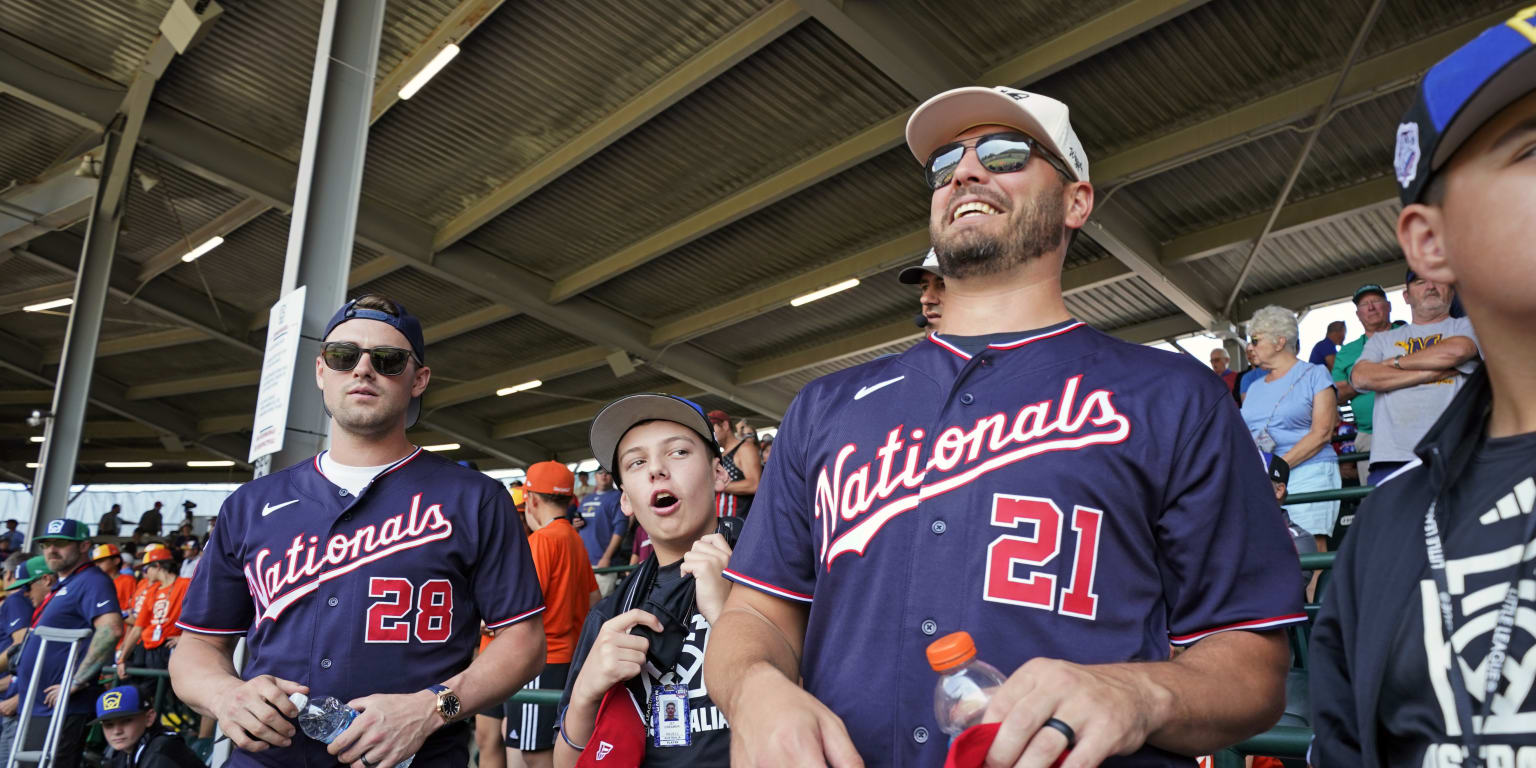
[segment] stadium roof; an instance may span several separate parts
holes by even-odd
[[[982,0],[589,0],[425,0],[387,5],[349,293],[388,293],[424,318],[435,377],[416,441],[462,444],[453,457],[478,459],[484,468],[587,455],[584,424],[606,398],[640,390],[672,391],[768,424],[810,378],[902,348],[917,337],[915,294],[891,272],[925,252],[927,193],[901,138],[909,110],[935,91],[966,84],[1023,86],[1067,101],[1090,159],[1099,202],[1090,227],[1071,247],[1065,277],[1070,311],[1098,327],[1142,343],[1197,332],[1271,302],[1299,308],[1347,297],[1360,282],[1401,283],[1391,162],[1393,130],[1426,66],[1527,2],[1394,0],[1369,29],[1268,238],[1239,286],[1239,274],[1344,67],[1370,1],[1043,0],[1005,4]],[[278,297],[321,4],[312,0],[229,1],[205,39],[171,64],[152,94],[119,241],[77,481],[242,479],[247,468],[186,470],[187,459],[246,458],[267,309]],[[66,183],[96,144],[152,44],[171,1],[14,0],[0,22],[0,209],[12,211],[32,182]],[[85,229],[78,193],[0,241],[0,477],[30,480],[36,453],[24,415],[49,405],[68,309],[22,313],[19,307],[69,295]],[[397,89],[451,41],[462,53],[408,102]],[[790,308],[789,299],[855,276],[863,282],[833,298]],[[191,264],[179,257],[214,234],[225,243]],[[151,470],[104,470],[107,460],[155,460]],[[537,378],[543,387],[500,398],[495,389]]]

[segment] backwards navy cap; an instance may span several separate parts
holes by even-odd
[[[1420,202],[1431,179],[1462,144],[1491,117],[1532,90],[1536,76],[1536,4],[1523,9],[1503,23],[1490,28],[1430,68],[1416,89],[1416,99],[1397,129],[1394,168],[1403,205]]]
[[[397,312],[393,315],[380,310],[360,307],[356,306],[359,299],[352,299],[336,311],[328,322],[321,339],[326,340],[338,325],[350,320],[357,319],[373,320],[384,323],[393,327],[405,336],[419,364],[425,364],[425,342],[421,322],[401,304],[391,301]],[[406,427],[409,428],[415,424],[420,413],[421,403],[420,396],[411,400],[406,417]]]

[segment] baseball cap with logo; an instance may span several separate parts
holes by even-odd
[[[923,274],[931,274],[938,277],[943,277],[935,250],[929,249],[923,260],[920,264],[904,267],[898,274],[898,279],[901,283],[915,285],[921,282]]]
[[[358,319],[373,320],[387,324],[399,331],[407,340],[416,358],[421,364],[425,364],[425,345],[423,329],[419,319],[409,313],[403,305],[393,302],[398,314],[392,315],[381,310],[356,306],[359,299],[354,299],[349,301],[336,311],[328,322],[321,337],[322,341],[326,340],[337,326],[349,320]],[[406,428],[413,426],[419,416],[421,405],[421,397],[412,398],[408,407],[406,417]]]
[[[1385,289],[1378,284],[1371,283],[1362,285],[1353,293],[1353,303],[1358,305],[1363,297],[1374,293],[1386,299],[1387,295]]]
[[[1261,454],[1267,473],[1272,483],[1287,484],[1290,472],[1289,464],[1283,458],[1272,453],[1265,452]]]
[[[137,688],[133,686],[120,686],[108,690],[99,696],[95,705],[96,718],[91,724],[138,715],[148,711]]]
[[[1430,68],[1418,85],[1414,102],[1397,128],[1394,168],[1403,205],[1421,202],[1426,189],[1435,174],[1473,133],[1495,114],[1536,88],[1536,4],[1516,12],[1510,19],[1487,30]]]
[[[574,475],[570,469],[561,463],[553,461],[545,461],[533,464],[528,468],[524,488],[526,492],[565,496],[572,495],[574,491]]]
[[[965,87],[950,90],[932,97],[913,112],[906,126],[906,138],[909,149],[920,164],[926,163],[933,152],[962,132],[981,125],[1000,125],[1015,128],[1035,138],[1048,150],[1064,161],[1078,181],[1089,182],[1089,165],[1087,156],[1070,123],[1068,106],[1057,100],[1043,95],[1001,86],[993,87]]]
[[[16,590],[29,584],[50,572],[45,557],[37,556],[17,565],[13,574],[14,580],[9,589]]]
[[[644,422],[661,420],[678,423],[696,432],[715,456],[720,455],[720,448],[715,440],[710,418],[700,405],[688,399],[660,393],[642,393],[621,398],[605,406],[594,420],[589,435],[593,454],[611,474],[616,485],[622,486],[621,474],[616,470],[618,446],[624,435],[633,427]]]
[[[36,537],[36,541],[55,540],[80,541],[86,540],[90,537],[86,525],[79,520],[67,519],[57,519],[48,522],[43,533]]]

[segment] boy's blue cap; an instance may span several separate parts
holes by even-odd
[[[96,722],[117,719],[141,714],[148,710],[144,708],[140,693],[135,686],[120,686],[108,690],[99,696],[95,704]]]
[[[1490,28],[1429,69],[1417,87],[1416,98],[1397,129],[1394,169],[1400,188],[1400,198],[1404,205],[1420,202],[1431,178],[1466,140],[1491,117],[1536,87],[1536,4],[1523,9],[1503,23]]]
[[[398,315],[393,315],[376,309],[360,308],[356,306],[358,298],[349,301],[336,311],[328,322],[321,339],[325,341],[338,325],[353,319],[362,319],[373,320],[384,323],[398,330],[407,340],[419,364],[425,365],[425,347],[424,334],[420,320],[408,312],[405,307],[397,302],[393,302]],[[406,427],[410,428],[415,424],[419,416],[422,400],[418,397],[412,399],[408,407],[406,418]]]
[[[589,434],[593,454],[611,474],[616,484],[623,484],[617,466],[617,449],[622,438],[632,427],[643,422],[658,420],[678,423],[696,432],[717,457],[720,453],[720,448],[714,437],[713,428],[703,408],[692,400],[662,393],[642,393],[624,397],[605,406],[594,420]]]

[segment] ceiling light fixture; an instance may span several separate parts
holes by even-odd
[[[856,277],[844,281],[796,298],[791,301],[791,306],[797,307],[857,286],[860,282]]]
[[[42,436],[31,436],[29,439],[30,442],[39,444],[45,442],[45,438]]]
[[[496,392],[497,396],[504,396],[519,392],[530,390],[542,386],[542,381],[536,379],[513,386],[499,389]]]
[[[440,71],[458,54],[460,49],[456,44],[451,43],[446,46],[414,77],[403,86],[398,93],[400,99],[408,100]]]
[[[452,451],[460,449],[461,445],[458,443],[447,443],[443,444],[422,446],[422,450],[431,452]]]
[[[29,469],[36,469],[40,467],[40,464],[36,462],[27,462],[25,466]]]
[[[225,240],[220,236],[214,236],[181,257],[181,261],[189,263],[197,259],[222,244]]]
[[[153,467],[153,462],[147,461],[109,461],[105,463],[105,467],[111,469],[125,469],[148,468]]]
[[[27,312],[37,312],[69,306],[73,303],[73,298],[64,298],[41,303],[24,306],[23,310]]]
[[[186,466],[190,468],[216,468],[233,467],[236,463],[231,460],[193,460],[186,462]]]

